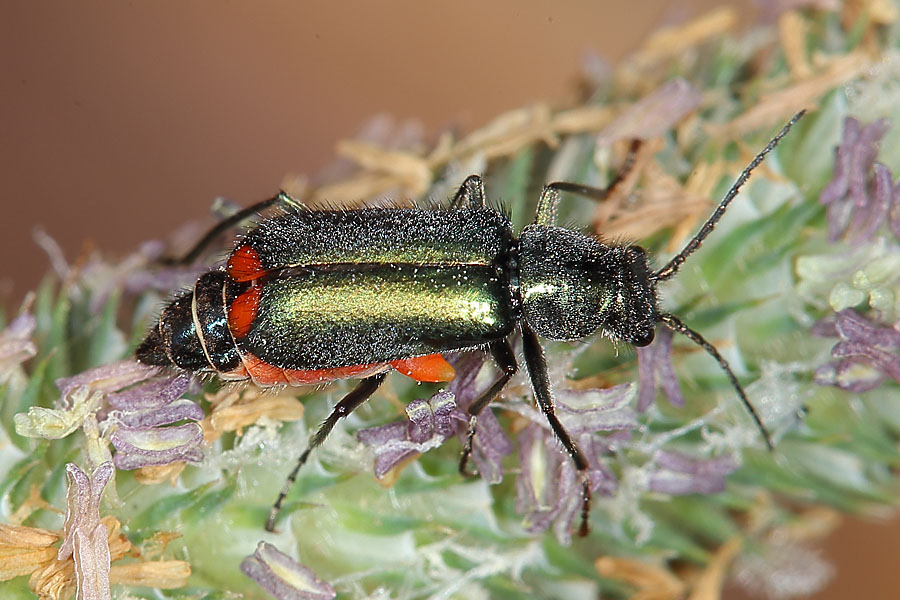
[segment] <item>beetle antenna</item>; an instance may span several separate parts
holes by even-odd
[[[801,110],[772,138],[765,148],[760,151],[743,171],[698,232],[678,254],[674,257],[661,269],[651,276],[652,280],[661,281],[671,278],[690,255],[699,248],[704,240],[712,231],[725,212],[729,204],[736,196],[743,185],[749,178],[753,170],[762,163],[766,155],[774,149],[782,138],[786,135],[795,123],[805,114],[806,110]]]
[[[759,415],[748,399],[745,392],[727,362],[713,345],[706,340],[697,332],[691,329],[673,314],[667,313],[661,313],[658,320],[673,331],[682,334],[701,347],[716,360],[737,392],[743,404],[753,419],[764,439],[768,450],[773,452],[774,446],[770,434],[764,425]]]

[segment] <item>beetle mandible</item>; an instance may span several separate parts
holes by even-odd
[[[455,372],[442,354],[485,347],[499,368],[499,378],[468,408],[469,422],[459,468],[465,474],[479,413],[497,396],[519,368],[509,338],[517,327],[521,332],[525,363],[537,404],[580,475],[582,486],[581,535],[587,534],[591,494],[587,459],[556,416],[540,337],[556,340],[578,340],[599,331],[610,338],[642,347],[652,342],[657,323],[685,336],[709,353],[724,371],[771,450],[772,440],[727,362],[712,345],[673,314],[660,311],[656,284],[671,278],[710,233],[749,176],[801,116],[803,110],[792,118],[746,167],[695,236],[662,269],[652,270],[646,251],[637,245],[614,244],[556,225],[556,210],[562,191],[603,199],[614,184],[603,190],[565,182],[549,183],[539,198],[535,220],[516,237],[506,215],[487,205],[482,179],[476,175],[466,178],[448,209],[368,208],[349,210],[308,210],[284,193],[240,211],[211,230],[183,260],[192,261],[219,233],[277,203],[287,207],[282,214],[261,220],[238,243],[223,267],[201,275],[191,290],[175,297],[161,312],[158,322],[136,350],[138,361],[196,372],[213,372],[226,381],[250,379],[260,386],[315,384],[345,378],[362,379],[338,404],[312,437],[269,513],[266,528],[272,532],[282,503],[311,451],[322,443],[336,423],[372,396],[392,368],[418,381],[451,381]]]

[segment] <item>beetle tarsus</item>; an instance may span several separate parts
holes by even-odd
[[[643,142],[639,139],[633,139],[630,145],[628,153],[621,167],[611,182],[604,189],[571,182],[557,181],[547,184],[544,188],[538,201],[535,220],[536,225],[557,226],[557,210],[560,199],[560,192],[571,193],[598,201],[606,201],[619,185],[626,179],[633,169],[636,162],[637,153]]]
[[[589,520],[589,516],[592,498],[590,478],[586,470],[580,472],[582,487],[582,505],[580,525],[578,531],[579,537],[584,537],[588,535],[590,531]]]
[[[467,467],[469,459],[472,453],[474,437],[476,433],[476,428],[477,416],[471,415],[469,421],[466,438],[460,458],[458,470],[463,477],[470,478],[477,476],[477,471],[468,471]]]
[[[450,206],[457,209],[472,208],[482,208],[486,205],[484,185],[481,177],[477,175],[469,175],[461,185],[454,198]]]

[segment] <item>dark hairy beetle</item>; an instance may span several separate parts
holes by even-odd
[[[583,501],[580,533],[586,534],[591,495],[586,458],[556,416],[541,339],[576,340],[597,333],[638,346],[651,344],[658,323],[689,338],[717,360],[771,449],[771,438],[725,359],[701,335],[658,306],[657,284],[672,277],[712,230],[751,173],[804,113],[795,115],[744,170],[696,235],[662,268],[654,272],[642,247],[609,243],[557,225],[556,210],[562,191],[603,199],[608,191],[567,183],[550,183],[541,193],[534,222],[516,236],[506,215],[487,205],[481,177],[472,175],[463,183],[449,208],[438,210],[415,208],[367,208],[351,210],[307,210],[284,193],[237,213],[213,229],[184,260],[193,260],[218,233],[278,202],[288,208],[281,214],[262,220],[240,240],[223,267],[201,275],[192,289],[173,299],[135,353],[140,362],[214,374],[228,381],[249,379],[261,386],[314,384],[345,378],[361,379],[313,435],[272,508],[265,528],[272,530],[281,504],[311,451],[322,443],[337,422],[367,400],[392,368],[418,381],[442,382],[452,380],[455,372],[442,353],[486,347],[501,372],[495,383],[467,408],[470,418],[459,470],[465,474],[476,429],[476,418],[518,371],[516,357],[508,338],[517,328],[521,331],[525,363],[537,404],[581,476]]]

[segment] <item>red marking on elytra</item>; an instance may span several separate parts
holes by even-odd
[[[364,378],[374,375],[392,367],[402,374],[423,382],[444,382],[452,380],[455,376],[454,368],[439,354],[403,359],[386,363],[380,363],[311,370],[286,369],[270,364],[249,352],[243,351],[241,356],[246,372],[256,384],[263,387],[281,385],[299,386],[320,384],[347,378]]]
[[[257,385],[262,386],[289,385],[294,386],[318,384],[346,378],[364,378],[385,370],[389,365],[382,363],[313,370],[306,370],[286,369],[272,365],[248,352],[242,352],[241,358],[249,375]]]
[[[250,353],[242,353],[241,358],[249,375],[257,385],[262,386],[289,385],[284,369],[270,364]]]
[[[455,370],[444,358],[441,354],[434,354],[392,361],[390,365],[399,372],[419,382],[447,382],[455,379]]]
[[[226,267],[227,271],[233,280],[240,282],[249,281],[256,279],[265,274],[265,270],[262,266],[259,256],[256,250],[249,246],[245,245],[238,248],[232,253],[227,262]]]
[[[238,366],[231,370],[226,372],[218,371],[218,376],[224,380],[234,381],[247,379],[249,375],[243,363],[239,363]]]
[[[237,297],[228,309],[228,325],[233,337],[236,339],[246,336],[249,332],[258,311],[262,286],[253,285]]]
[[[285,369],[284,372],[291,385],[303,385],[323,383],[340,379],[353,378],[364,378],[379,372],[385,370],[386,365],[383,363],[379,364],[360,365],[327,369],[301,371]]]

